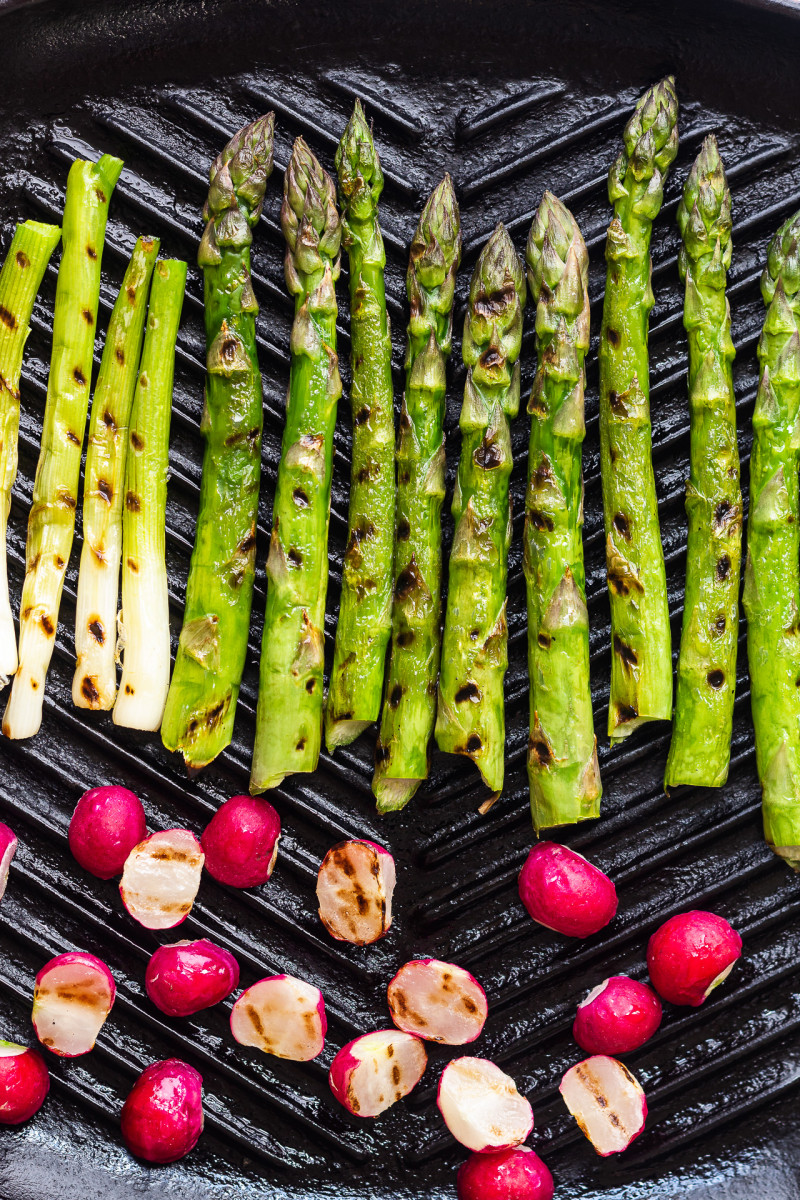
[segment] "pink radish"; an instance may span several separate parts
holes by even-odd
[[[151,1064],[138,1077],[123,1106],[121,1117],[122,1136],[130,1152],[140,1158],[153,1163],[171,1163],[185,1156],[195,1147],[203,1128],[204,1120],[202,1104],[202,1077],[194,1068],[177,1058]]]
[[[101,786],[85,792],[76,805],[69,827],[69,844],[71,852],[81,867],[102,879],[108,879],[120,874],[131,850],[146,837],[147,833],[144,809],[139,798],[131,791],[121,786]]]
[[[391,906],[396,876],[394,859],[388,851],[373,842],[361,839],[340,843],[328,852],[319,870],[317,888],[320,918],[328,931],[334,938],[358,945],[371,944],[386,934],[392,922]]]
[[[18,843],[17,837],[7,824],[0,823],[0,901],[5,893],[8,880],[10,865],[16,851]]]
[[[423,1075],[427,1064],[427,1056],[423,1041],[415,1036],[392,1029],[366,1034],[350,1042],[335,1056],[329,1072],[330,1087],[335,1097],[350,1113],[364,1118],[375,1117],[411,1092]]]
[[[469,1149],[482,1154],[516,1147],[526,1140],[535,1123],[530,1102],[519,1093],[514,1080],[493,1063],[483,1058],[462,1057],[453,1060],[445,1067],[440,1080],[437,1103],[445,1123],[454,1138]]]
[[[604,1157],[623,1151],[644,1129],[648,1110],[644,1092],[636,1079],[622,1063],[612,1057],[598,1055],[586,1059],[568,1070],[563,1077],[559,1089],[568,1109],[599,1155]]]
[[[458,1172],[457,1191],[458,1200],[554,1200],[554,1182],[550,1171],[536,1153],[527,1146],[520,1146],[493,1153],[474,1153],[461,1167]]]
[[[40,1109],[49,1091],[50,1081],[48,1069],[42,1057],[36,1050],[8,1041],[0,1041],[0,1125],[17,1125],[29,1119]]]
[[[193,941],[183,941],[159,947],[152,956],[146,969],[145,986],[149,998],[161,1011],[172,1017],[185,1017],[221,1002],[239,985],[239,965],[231,952],[204,939]]]
[[[90,1051],[114,1003],[116,989],[113,977],[107,966],[94,955],[83,952],[70,952],[55,957],[43,966],[36,976],[33,1001],[32,1020],[36,1034],[42,1044],[59,1057],[77,1057]]]
[[[584,938],[596,933],[611,921],[617,910],[617,896],[613,881],[581,855],[565,846],[543,841],[531,850],[519,876],[519,894],[530,916],[545,927],[565,935]]]
[[[742,944],[741,937],[724,918],[710,912],[691,911],[671,917],[650,937],[647,954],[648,970],[654,987],[665,1000],[677,1005],[700,1006],[714,988],[724,981],[741,955]]]
[[[140,924],[149,929],[168,929],[180,924],[190,912],[199,887],[204,860],[200,841],[187,829],[171,829],[152,834],[132,849],[125,862],[120,889],[121,896],[126,909]]]
[[[241,888],[255,887],[265,883],[270,877],[276,861],[281,828],[280,818],[272,805],[261,797],[240,795],[233,797],[224,803],[213,817],[201,837],[206,869],[213,878],[224,884]]]
[[[417,959],[404,964],[388,985],[387,996],[393,1021],[400,1029],[432,1041],[453,1045],[460,1045],[474,1041],[481,1033],[486,1020],[488,1008],[484,989],[469,972],[455,965],[434,959]]]
[[[278,1057],[298,1061],[308,1061],[318,1056],[324,1048],[324,1040],[327,1027],[323,997],[319,989],[305,982],[288,975],[278,975],[260,980],[245,991],[236,1001],[231,1012],[230,1025],[233,1036],[240,1044],[251,1046]]]
[[[579,1005],[573,1027],[573,1037],[583,1049],[592,1054],[619,1054],[638,1049],[655,1033],[661,1023],[662,1009],[659,999],[650,987],[624,976],[612,976],[590,991]]]

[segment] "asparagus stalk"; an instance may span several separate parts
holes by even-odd
[[[130,419],[124,493],[121,637],[122,675],[113,713],[114,724],[142,730],[157,730],[161,723],[169,685],[170,663],[170,640],[168,590],[165,557],[165,518],[175,349],[187,274],[187,263],[175,260],[161,260],[155,263],[142,357]]]
[[[683,240],[678,266],[685,283],[684,323],[689,339],[689,398],[691,417],[691,473],[687,488],[686,508],[689,522],[685,600],[679,660],[675,719],[664,784],[719,786],[727,779],[735,693],[742,510],[732,368],[735,351],[731,338],[730,310],[726,296],[726,275],[731,259],[731,197],[714,135],[707,137],[686,182],[677,217]]]
[[[476,763],[487,786],[497,795],[503,789],[505,726],[503,683],[507,662],[506,586],[511,524],[509,483],[512,461],[509,420],[518,413],[520,389],[519,357],[526,290],[524,271],[505,228],[499,224],[478,259],[470,286],[462,352],[468,370],[460,421],[462,445],[452,509],[456,522],[449,569],[449,589],[445,621],[435,737],[440,750],[467,755]]]
[[[385,252],[378,219],[378,203],[384,185],[380,162],[359,101],[337,148],[336,158],[342,214],[343,241],[348,253],[351,327],[353,442],[347,549],[344,556],[341,593],[332,670],[325,717],[325,734],[328,750],[351,742],[379,716],[388,641],[391,629],[395,489],[393,391],[391,368],[391,341],[384,289]]]
[[[402,809],[428,774],[428,745],[434,728],[441,643],[441,508],[445,493],[443,420],[445,415],[446,365],[452,345],[452,317],[455,281],[461,255],[460,215],[450,176],[446,175],[426,204],[411,245],[407,284],[410,307],[405,387],[397,446],[396,552],[391,646],[372,786],[381,813]]]
[[[612,666],[608,729],[611,743],[619,742],[645,721],[670,718],[672,707],[672,668],[668,601],[651,454],[651,427],[649,406],[648,319],[654,301],[651,283],[650,239],[653,221],[661,207],[665,176],[678,148],[677,103],[673,80],[670,76],[648,90],[638,102],[624,132],[624,148],[609,174],[609,197],[615,209],[606,242],[607,279],[599,349],[601,462],[612,633]]]
[[[18,669],[17,646],[8,588],[6,548],[6,536],[12,489],[17,473],[17,453],[20,410],[20,380],[23,351],[30,329],[29,324],[34,302],[51,255],[60,240],[60,227],[29,221],[17,226],[0,274],[0,687],[4,686]]]
[[[26,572],[21,599],[19,665],[3,720],[3,731],[8,738],[32,737],[40,728],[46,676],[54,647],[60,601],[74,533],[82,445],[88,409],[103,246],[110,197],[123,166],[121,160],[104,154],[98,163],[76,160],[69,171],[63,222],[63,250],[58,276],[53,327],[53,344],[41,446],[28,525]]]
[[[322,730],[324,621],[328,566],[327,549],[330,503],[333,430],[341,387],[336,350],[337,301],[334,287],[340,268],[341,224],[335,201],[335,186],[302,139],[297,138],[286,174],[281,219],[287,246],[285,262],[286,285],[295,299],[295,316],[291,338],[291,369],[287,410],[273,512],[273,528],[267,564],[268,587],[261,654],[256,734],[250,785],[253,794],[278,785],[288,772],[313,772],[318,760]]]
[[[199,768],[210,762],[230,743],[248,642],[255,561],[255,539],[261,464],[262,390],[255,341],[255,315],[258,309],[250,278],[251,229],[258,221],[272,164],[274,114],[268,114],[236,133],[212,165],[204,216],[207,222],[197,258],[204,273],[207,374],[201,431],[205,440],[198,519],[187,587],[183,624],[162,727],[162,740],[168,749],[181,751],[189,768]]]
[[[599,816],[601,787],[594,732],[589,677],[589,632],[581,529],[583,521],[581,448],[584,436],[584,361],[589,345],[588,253],[578,226],[567,208],[551,193],[546,191],[530,231],[526,252],[531,293],[537,303],[536,321],[538,368],[530,399],[531,428],[524,536],[524,569],[527,593],[530,694],[530,727],[528,766],[532,818],[536,830]]]
[[[743,602],[747,619],[747,639],[757,766],[762,788],[764,830],[767,843],[796,870],[800,869],[800,604],[800,513],[798,509],[798,472],[800,461],[800,212],[784,224],[772,240],[761,286],[767,313],[758,348],[761,375],[753,418],[753,443],[750,464],[750,502]]]
[[[72,689],[73,701],[77,707],[106,710],[112,708],[116,694],[115,644],[122,534],[123,487],[129,419],[140,359],[150,279],[160,244],[156,238],[138,238],[110,318],[99,374],[93,396],[84,479],[83,540],[77,596],[75,636],[77,660]]]

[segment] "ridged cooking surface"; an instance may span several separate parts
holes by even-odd
[[[203,373],[202,282],[195,260],[209,160],[240,125],[271,108],[276,111],[276,166],[252,249],[259,355],[264,384],[265,428],[253,621],[233,744],[211,769],[191,779],[155,736],[120,733],[107,715],[78,712],[70,702],[80,521],[67,577],[41,732],[33,741],[0,745],[0,816],[18,831],[20,844],[0,913],[0,1024],[4,1036],[28,1041],[33,976],[48,956],[78,947],[107,960],[118,982],[118,1000],[92,1054],[71,1062],[49,1058],[54,1088],[42,1114],[0,1142],[0,1195],[27,1198],[33,1177],[48,1180],[49,1195],[129,1196],[169,1188],[180,1196],[355,1197],[452,1196],[461,1151],[447,1134],[435,1108],[435,1082],[450,1053],[432,1047],[428,1071],[416,1093],[374,1123],[348,1117],[329,1094],[325,1072],[337,1048],[361,1032],[389,1025],[384,988],[401,962],[418,953],[453,959],[472,970],[487,989],[491,1017],[473,1052],[497,1060],[531,1098],[537,1119],[532,1142],[553,1169],[561,1196],[677,1196],[758,1166],[763,1196],[795,1196],[779,1159],[767,1170],[747,1132],[752,1114],[763,1109],[762,1140],[800,1083],[800,883],[762,844],[744,641],[740,645],[730,780],[718,791],[661,788],[670,729],[650,725],[611,752],[605,734],[610,658],[600,493],[596,345],[604,288],[605,177],[642,80],[636,75],[603,93],[536,66],[480,83],[455,65],[448,80],[385,66],[373,58],[312,71],[257,68],[212,81],[107,90],[40,119],[8,151],[2,188],[3,252],[15,218],[59,219],[69,161],[109,151],[126,159],[108,224],[99,325],[102,332],[137,233],[160,235],[163,253],[189,259],[189,280],[177,356],[167,528],[173,648],[177,640],[199,496]],[[465,247],[448,392],[448,480],[452,488],[463,382],[459,337],[467,282],[481,244],[502,217],[521,251],[544,186],[569,204],[590,247],[593,338],[588,362],[585,536],[595,718],[605,792],[602,820],[563,835],[618,882],[620,912],[605,934],[578,943],[533,925],[517,900],[516,876],[532,840],[525,768],[528,710],[521,532],[529,418],[514,422],[514,536],[510,558],[506,789],[487,816],[476,811],[486,796],[472,765],[434,753],[430,783],[398,818],[377,818],[370,789],[374,733],[322,762],[315,776],[290,778],[272,795],[285,829],[272,883],[252,893],[234,892],[205,877],[190,919],[164,941],[207,936],[235,951],[245,986],[267,973],[292,971],[322,987],[329,1017],[329,1042],[319,1062],[285,1063],[234,1044],[228,1029],[229,1003],[180,1022],[166,1019],[145,998],[143,969],[158,940],[125,914],[115,886],[83,873],[68,853],[65,831],[81,791],[102,782],[125,782],[142,796],[151,828],[184,824],[199,833],[221,800],[247,787],[254,724],[266,554],[288,376],[292,306],[283,282],[279,213],[282,175],[294,136],[302,132],[327,169],[356,94],[364,100],[387,178],[382,209],[398,403],[404,350],[406,250],[425,197],[449,168],[461,200]],[[680,631],[685,563],[684,480],[688,473],[686,359],[675,213],[682,182],[706,132],[716,131],[734,197],[734,252],[729,279],[743,481],[746,485],[762,306],[758,285],[768,237],[800,203],[800,152],[795,135],[717,111],[693,98],[691,78],[679,78],[681,146],[653,237],[655,306],[650,339],[654,455],[675,649]],[[745,959],[700,1011],[670,1009],[656,1038],[627,1061],[645,1086],[651,1113],[645,1133],[620,1161],[598,1160],[559,1100],[556,1083],[581,1054],[569,1035],[576,1002],[609,972],[644,978],[646,939],[665,916],[688,907],[709,907],[729,919],[744,936]],[[144,1064],[168,1056],[184,1057],[205,1075],[206,1134],[187,1161],[155,1171],[132,1162],[121,1147],[117,1122],[122,1099]],[[399,862],[395,925],[380,944],[361,950],[329,940],[315,912],[316,866],[331,844],[356,833],[386,843]],[[9,524],[9,563],[14,611],[19,610],[27,521],[46,391],[56,271],[51,263],[37,304],[23,370],[19,473]],[[346,525],[349,463],[347,289],[341,280],[339,330],[345,391],[336,432],[327,641],[330,661]],[[530,305],[522,351],[523,394],[530,390],[536,358]]]

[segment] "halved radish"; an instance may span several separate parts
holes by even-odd
[[[0,823],[0,899],[2,899],[6,889],[9,873],[10,864],[16,851],[18,843],[17,837],[7,825]]]
[[[481,1033],[487,1017],[488,1008],[484,989],[469,972],[453,964],[434,959],[416,959],[405,964],[388,985],[387,994],[392,1019],[399,1028],[428,1040],[451,1045],[460,1045],[474,1041]]]
[[[391,906],[396,877],[394,860],[390,853],[375,843],[363,839],[341,842],[327,853],[319,871],[317,889],[320,917],[327,930],[334,938],[358,945],[371,944],[387,933],[392,921]]]
[[[296,1061],[309,1061],[322,1052],[327,1025],[323,998],[319,989],[303,981],[287,975],[278,975],[260,980],[245,991],[236,1001],[231,1012],[230,1025],[233,1036],[241,1044],[256,1047],[275,1056]]]
[[[32,1013],[32,1020],[36,1034],[42,1044],[61,1057],[76,1057],[90,1051],[114,1003],[116,989],[113,977],[107,966],[93,955],[83,952],[71,952],[54,957],[36,975]]]
[[[462,1057],[452,1061],[445,1067],[439,1085],[437,1103],[448,1129],[459,1142],[471,1150],[483,1153],[514,1147],[525,1141],[535,1123],[530,1102],[518,1092],[515,1082],[491,1061],[482,1058]]]
[[[126,859],[120,886],[120,893],[126,909],[140,924],[149,929],[168,929],[180,924],[190,912],[199,887],[204,860],[203,849],[194,834],[185,829],[171,829],[154,833],[135,846]]]
[[[334,1095],[350,1113],[365,1118],[377,1116],[412,1091],[424,1073],[427,1063],[427,1055],[423,1042],[417,1036],[392,1029],[367,1034],[355,1039],[341,1049],[334,1059],[329,1072],[330,1087]]]
[[[570,1112],[599,1155],[606,1156],[623,1151],[644,1130],[647,1113],[647,1105],[644,1092],[637,1080],[620,1061],[608,1056],[595,1055],[577,1064],[566,1072],[562,1079],[559,1090]]]

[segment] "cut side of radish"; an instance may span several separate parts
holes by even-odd
[[[459,1142],[473,1151],[484,1153],[515,1147],[525,1141],[535,1124],[530,1102],[518,1092],[515,1082],[491,1061],[482,1058],[462,1057],[449,1062],[440,1079],[437,1103],[448,1129]]]
[[[126,860],[120,886],[120,893],[126,910],[147,929],[168,929],[180,924],[190,912],[199,887],[204,860],[203,849],[194,834],[184,829],[170,829],[152,834],[133,848]]]
[[[350,1113],[364,1118],[375,1117],[411,1092],[423,1075],[427,1064],[427,1055],[423,1042],[416,1036],[392,1029],[366,1034],[350,1042],[336,1055],[330,1069],[329,1080],[332,1093]]]
[[[233,1006],[230,1021],[231,1030],[236,1041],[243,1045],[252,1046],[275,1056],[296,1061],[308,1061],[318,1056],[323,1050],[327,1025],[323,998],[319,989],[303,981],[287,975],[279,975],[262,979],[243,992]]]
[[[32,1017],[35,1032],[41,1043],[55,1054],[64,1057],[75,1057],[89,1052],[113,1005],[115,997],[115,984],[109,968],[93,955],[81,952],[70,952],[50,960],[37,974],[35,982]]]
[[[5,893],[8,880],[10,865],[16,851],[18,843],[17,837],[7,825],[0,823],[0,901]]]
[[[484,989],[469,972],[453,964],[434,959],[417,959],[404,964],[389,984],[387,994],[392,1019],[399,1028],[428,1040],[451,1045],[460,1045],[474,1041],[481,1033],[487,1017],[488,1008]]]
[[[568,1109],[599,1155],[608,1156],[625,1150],[644,1129],[647,1113],[647,1105],[644,1092],[637,1080],[620,1061],[608,1056],[595,1055],[577,1064],[564,1074],[559,1089]]]
[[[328,852],[319,870],[317,889],[320,918],[332,937],[358,945],[365,945],[376,941],[388,931],[392,920],[392,900],[396,876],[394,859],[383,847],[366,840],[353,840],[338,844]]]

